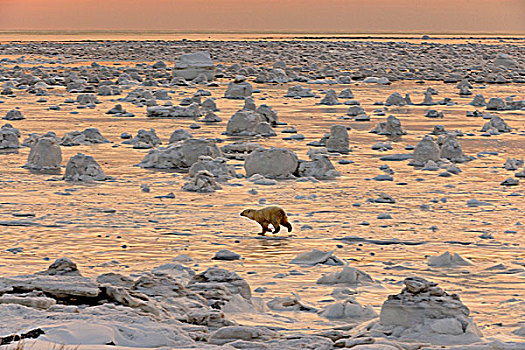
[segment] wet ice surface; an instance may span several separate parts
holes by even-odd
[[[146,117],[146,108],[124,102],[125,111],[136,114],[133,118],[112,117],[104,114],[132,89],[124,89],[121,96],[96,96],[101,103],[94,108],[77,109],[77,104],[63,104],[66,98],[75,96],[60,88],[50,89],[46,103],[36,103],[37,97],[22,90],[16,90],[16,98],[1,97],[0,116],[18,106],[27,119],[9,122],[26,138],[30,133],[43,134],[52,130],[60,137],[71,131],[96,127],[110,143],[62,147],[62,177],[68,159],[79,153],[93,156],[111,181],[90,184],[48,180],[58,178],[53,174],[44,174],[21,168],[27,161],[29,148],[20,148],[17,153],[0,154],[0,275],[24,274],[42,270],[53,260],[65,256],[73,259],[85,275],[92,276],[111,271],[126,274],[145,270],[166,263],[179,254],[186,254],[194,260],[188,265],[198,272],[215,265],[234,271],[247,280],[253,290],[263,286],[265,293],[252,293],[268,301],[276,297],[290,297],[292,291],[300,295],[302,301],[319,309],[334,302],[333,286],[316,284],[321,275],[341,270],[340,266],[303,266],[289,263],[299,254],[313,249],[330,250],[380,283],[358,286],[356,298],[363,305],[370,304],[377,313],[388,295],[398,293],[406,276],[420,276],[438,283],[449,292],[459,294],[484,336],[508,336],[523,320],[525,263],[523,245],[525,218],[525,191],[522,183],[512,187],[500,186],[500,182],[516,173],[502,168],[508,157],[522,158],[525,154],[525,115],[521,110],[490,112],[501,116],[514,131],[490,137],[482,137],[480,130],[487,120],[464,116],[477,108],[468,105],[475,94],[481,93],[488,98],[523,94],[523,84],[474,84],[472,96],[460,97],[455,85],[435,81],[418,84],[413,81],[400,81],[384,86],[364,84],[339,85],[301,84],[320,96],[331,88],[338,93],[349,86],[371,121],[359,122],[337,118],[347,115],[348,105],[324,106],[315,98],[292,99],[283,97],[292,83],[279,85],[251,83],[261,92],[252,94],[257,105],[269,104],[288,125],[275,127],[277,137],[250,139],[267,146],[286,147],[296,152],[301,159],[307,159],[308,142],[317,141],[335,124],[349,126],[350,154],[330,157],[336,168],[343,175],[335,180],[309,181],[279,180],[274,186],[258,185],[243,178],[221,183],[222,189],[210,194],[182,191],[186,174],[136,167],[149,151],[122,144],[121,133],[126,132],[135,135],[139,129],[154,129],[165,147],[174,129],[186,129],[196,138],[223,138],[222,146],[239,139],[222,135],[229,118],[244,105],[244,101],[223,98],[229,79],[218,79],[218,87],[165,87],[175,105],[201,88],[208,90],[215,97],[221,122],[190,129],[195,119],[154,119]],[[458,166],[463,172],[449,177],[437,176],[441,171],[422,171],[408,165],[408,161],[385,162],[378,159],[385,155],[411,153],[405,147],[414,145],[438,123],[450,131],[460,129],[466,136],[459,138],[463,151],[477,158]],[[286,209],[294,230],[260,238],[258,224],[238,216],[244,208],[261,208],[268,205],[278,205]],[[421,102],[428,85],[440,91],[435,100],[450,96],[457,104],[453,106],[389,106],[385,116],[376,116],[374,101],[383,101],[394,92],[410,93],[413,103]],[[273,326],[310,332],[346,324],[306,312],[287,312]],[[397,117],[407,134],[393,138],[369,133],[379,121],[385,121],[388,114]],[[427,265],[427,256],[439,256],[447,250],[471,261],[472,266],[436,267]],[[244,325],[264,325],[268,319],[244,313],[227,316]],[[240,254],[241,260],[218,261],[211,258],[222,248]],[[385,173],[378,168],[386,163],[394,170],[393,181],[373,181],[373,177]],[[283,129],[295,126],[305,140],[283,140]],[[393,149],[382,152],[370,149],[374,143],[391,140]],[[445,114],[443,119],[424,118],[425,112],[436,107]],[[395,198],[394,204],[373,202],[382,192]],[[244,172],[242,161],[230,160],[239,174]],[[473,198],[486,203],[480,206],[470,206],[466,203]],[[88,65],[90,62],[72,62],[66,66]],[[378,219],[379,214],[391,214],[391,219]],[[60,110],[48,110],[49,105],[61,105]],[[351,160],[350,164],[337,164],[341,160]]]

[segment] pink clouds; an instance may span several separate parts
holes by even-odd
[[[525,32],[525,1],[519,0],[328,0],[140,0],[0,0],[0,29],[125,29],[176,30],[189,31],[193,30],[294,31],[312,32],[319,31],[364,32],[392,31],[467,32]]]

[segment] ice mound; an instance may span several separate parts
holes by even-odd
[[[106,143],[110,143],[107,139],[103,137],[98,129],[93,127],[91,128],[86,128],[83,132],[75,131],[67,133],[63,136],[60,142],[60,145],[65,146],[71,146],[84,145]]]
[[[372,145],[371,149],[380,151],[384,151],[391,150],[393,149],[392,145],[393,144],[389,141],[385,142],[378,142]]]
[[[261,117],[263,121],[268,123],[273,126],[274,126],[280,123],[278,121],[278,117],[277,113],[272,107],[265,104],[261,104],[256,110],[256,111]]]
[[[352,82],[352,81],[351,77],[345,74],[343,75],[337,76],[336,81],[339,84],[351,84]]]
[[[434,125],[433,129],[431,133],[433,135],[444,135],[448,134],[448,133],[445,128],[445,126],[441,125]]]
[[[196,176],[199,172],[205,170],[209,172],[214,177],[216,181],[225,181],[237,177],[233,166],[228,165],[226,159],[221,157],[213,159],[208,156],[200,156],[198,161],[191,166],[189,170],[189,175],[192,177]]]
[[[331,152],[348,153],[349,151],[349,136],[345,126],[341,125],[333,125],[330,131],[330,135],[326,141],[326,146],[327,150]]]
[[[410,103],[409,102],[408,100],[399,93],[397,92],[395,92],[388,97],[385,103],[386,106],[404,106]]]
[[[346,73],[344,73],[344,74],[337,77],[335,81],[336,81],[337,84],[342,84],[340,85],[347,84],[345,85],[352,84],[352,78]],[[333,80],[329,82],[332,83],[333,83]]]
[[[492,116],[489,122],[488,122],[483,126],[481,130],[483,132],[496,133],[502,133],[511,132],[511,129],[507,124],[501,117],[497,116]]]
[[[75,156],[71,157],[66,167],[65,175],[64,176],[64,180],[69,181],[84,181],[88,182],[95,181],[104,181],[110,179],[110,177],[106,176],[97,161],[91,156],[87,156],[81,153],[77,153]]]
[[[295,311],[316,312],[317,309],[302,302],[298,294],[292,292],[292,296],[280,297],[276,297],[271,300],[267,302],[267,306],[272,310],[277,311]]]
[[[100,96],[110,96],[119,95],[122,93],[119,87],[115,85],[101,85],[103,86],[99,86],[97,95],[98,94]]]
[[[131,139],[121,142],[124,144],[129,144],[133,145],[133,148],[138,149],[146,149],[153,148],[161,144],[161,140],[156,134],[155,129],[151,128],[148,132],[148,130],[140,129],[135,137]]]
[[[414,148],[413,158],[408,165],[423,166],[430,160],[437,162],[440,160],[441,151],[438,144],[434,140],[430,135],[425,135],[421,141],[417,145],[415,149]]]
[[[66,88],[66,92],[67,91],[71,93],[90,93],[95,92],[95,87],[91,85],[87,84],[87,82],[83,79],[73,78],[72,80],[70,76],[71,81],[67,84]]]
[[[262,185],[268,185],[266,186],[276,185],[277,183],[277,181],[272,179],[269,179],[262,175],[258,174],[254,174],[254,175],[249,177],[248,180],[249,181],[255,183],[253,184]]]
[[[425,164],[421,169],[423,171],[436,171],[440,169],[440,168],[435,161],[431,160],[428,160]]]
[[[443,118],[444,116],[443,112],[441,111],[434,110],[432,109],[433,110],[428,110],[425,115],[425,117],[430,118]]]
[[[469,161],[475,158],[471,157],[473,156],[468,156],[464,154],[460,145],[455,135],[450,133],[443,136],[439,136],[437,140],[437,144],[438,144],[441,150],[440,155],[441,158],[450,160],[452,162],[457,163],[461,163]]]
[[[460,89],[465,87],[471,89],[473,87],[469,80],[465,78],[466,79],[462,79],[459,83],[456,84],[456,88]]]
[[[460,88],[459,95],[463,96],[467,96],[472,95],[472,93],[469,88],[469,87],[465,85],[461,85]]]
[[[472,160],[475,158],[464,154],[460,145],[455,135],[450,133],[443,136],[439,136],[436,142],[430,135],[425,135],[421,141],[417,145],[414,151],[412,159],[408,164],[411,165],[421,167],[426,166],[431,161],[438,165],[442,161],[449,161],[455,163],[460,163]]]
[[[214,142],[203,139],[192,139],[194,138],[182,141],[178,141],[168,146],[150,150],[143,160],[139,164],[140,167],[147,168],[170,169],[175,169],[183,171],[187,171],[192,165],[198,161],[201,156],[208,156],[212,158],[216,158],[221,156],[221,152],[215,144]]]
[[[524,160],[523,158],[519,159],[515,158],[511,158],[509,156],[503,166],[506,170],[518,170],[519,167],[524,165]]]
[[[14,128],[11,124],[5,123],[0,129],[0,149],[16,149],[20,147],[19,139],[21,135],[18,129]]]
[[[424,100],[421,105],[430,106],[438,104],[433,100],[432,94],[433,95],[432,91],[428,89],[431,89],[432,88],[428,88],[426,92],[425,91]]]
[[[221,118],[216,115],[213,111],[209,110],[208,110],[202,120],[202,122],[209,123],[214,123],[221,122],[222,120]]]
[[[255,111],[257,107],[256,106],[254,99],[252,97],[248,97],[244,99],[244,105],[242,110],[251,111]]]
[[[504,99],[497,97],[493,97],[495,98],[490,98],[489,102],[487,103],[486,108],[488,110],[505,110],[507,106],[505,100],[502,100]]]
[[[168,95],[168,91],[161,89],[154,92],[154,96],[156,100],[169,100],[172,98]],[[200,101],[200,97],[198,97],[199,99]]]
[[[312,265],[322,264],[335,266],[344,265],[343,261],[334,255],[333,256],[333,251],[327,251],[327,252],[315,249],[311,251],[302,253],[290,261],[291,264],[307,265],[314,266]]]
[[[253,136],[257,135],[266,136],[274,136],[276,135],[273,129],[269,123],[263,120],[260,114],[256,112],[247,110],[240,110],[235,113],[228,121],[225,134],[232,136]]]
[[[174,78],[170,81],[169,86],[189,86],[190,84],[184,78],[180,77],[172,77]]]
[[[337,94],[334,89],[329,89],[331,90],[328,90],[323,98],[320,102],[321,105],[337,105],[341,103],[338,101]]]
[[[77,97],[76,102],[80,104],[80,105],[97,104],[101,102],[95,97],[97,96],[91,93],[86,93],[88,94],[79,94]]]
[[[145,105],[149,106],[156,105],[156,103],[153,95],[150,90],[140,89],[136,89],[134,90],[129,92],[127,96],[121,100],[125,102],[131,102],[138,105]]]
[[[134,117],[134,114],[126,111],[122,106],[121,104],[116,104],[115,106],[106,112],[106,114],[108,114],[112,115],[116,117]]]
[[[350,88],[346,88],[341,91],[338,97],[344,99],[353,99],[354,97],[353,93]]]
[[[327,275],[324,275],[317,280],[316,284],[325,284],[329,285],[338,284],[349,284],[354,285],[369,284],[374,282],[371,276],[364,272],[356,268],[345,265],[342,270],[331,273]]]
[[[243,99],[251,96],[253,89],[252,85],[245,81],[245,76],[238,76],[234,81],[229,83],[226,91],[225,92],[224,97],[230,99]]]
[[[390,83],[389,79],[385,77],[377,77],[369,76],[371,77],[367,77],[361,82],[363,83],[370,84],[389,85]]]
[[[380,322],[372,330],[385,331],[400,340],[411,339],[430,342],[434,344],[467,344],[480,341],[480,335],[476,328],[469,319],[469,310],[460,300],[456,294],[450,295],[437,286],[437,284],[418,277],[409,277],[404,280],[405,287],[400,294],[389,296],[382,306],[380,316]]]
[[[310,154],[311,161],[299,160],[299,166],[297,170],[297,175],[303,177],[313,177],[317,179],[321,179],[325,180],[330,179],[334,179],[337,177],[341,176],[341,172],[337,171],[327,155],[323,154]]]
[[[187,131],[183,129],[177,129],[173,131],[173,132],[170,136],[169,143],[171,144],[176,142],[185,140],[193,138],[193,136]]]
[[[201,103],[201,109],[205,111],[206,112],[215,112],[219,111],[219,109],[216,104],[215,100],[212,98],[208,98]]]
[[[480,201],[474,198],[467,201],[467,206],[469,207],[473,207],[486,206],[491,205],[491,203],[483,201]]]
[[[205,271],[192,277],[188,283],[187,288],[199,294],[207,300],[210,306],[220,308],[228,301],[232,298],[232,295],[238,295],[250,302],[251,298],[251,289],[246,281],[235,273],[227,270],[216,267],[210,267]]]
[[[233,252],[227,249],[222,249],[218,251],[217,251],[212,259],[215,260],[224,260],[228,261],[237,260],[241,258],[240,254]]]
[[[311,90],[310,88],[306,88],[302,86],[299,84],[296,85],[288,88],[287,95],[286,93],[285,97],[299,97],[304,98],[311,97],[315,97],[315,95]]]
[[[452,254],[447,251],[439,256],[431,256],[427,257],[427,262],[429,266],[444,267],[467,266],[473,265],[469,261],[463,258],[457,253]]]
[[[298,76],[294,71],[285,67],[275,67],[268,71],[261,72],[257,77],[258,83],[264,82],[270,84],[282,84],[297,80]],[[261,82],[261,78],[265,80]]]
[[[201,73],[197,77],[190,82],[193,84],[206,84],[210,81],[209,80],[206,74],[202,73]]]
[[[55,276],[53,275],[68,276],[81,276],[80,272],[77,267],[77,266],[73,261],[68,258],[58,258],[49,266],[47,270],[40,272],[39,274],[48,275]]]
[[[207,193],[214,192],[218,190],[222,189],[222,187],[216,183],[215,179],[213,174],[206,170],[200,170],[185,183],[182,188],[183,190],[191,192]]]
[[[380,135],[404,135],[407,133],[401,128],[401,123],[399,119],[391,115],[389,117],[388,115],[386,122],[379,122],[374,129],[369,132],[374,133],[376,133]]]
[[[291,79],[290,75],[291,76],[295,76],[293,72],[291,72],[289,77],[287,73],[284,69],[279,68],[275,68],[270,71],[269,71],[264,79],[264,82],[269,83],[276,83],[280,84],[289,82]],[[258,78],[261,77],[260,75]]]
[[[367,201],[371,201],[377,203],[383,203],[392,204],[396,203],[395,199],[390,195],[386,193],[381,192],[378,194],[378,198],[374,199],[370,199]]]
[[[177,117],[186,118],[198,118],[202,116],[198,103],[193,103],[186,107],[184,106],[151,106],[147,107],[147,117],[154,118],[179,118]]]
[[[177,77],[181,77],[187,80],[192,80],[196,78],[201,74],[205,74],[207,80],[213,80],[215,67],[209,52],[205,51],[200,51],[188,54],[184,54],[179,57],[175,63],[174,67],[172,70],[173,76]]]
[[[519,180],[514,178],[508,178],[504,180],[500,183],[500,185],[505,186],[515,186],[519,185]]]
[[[347,115],[352,116],[357,116],[364,115],[365,113],[364,108],[358,105],[352,105],[354,106],[350,106],[347,112]]]
[[[471,102],[470,105],[477,107],[482,107],[486,106],[486,104],[484,96],[481,94],[476,94],[474,98]]]
[[[349,321],[360,322],[377,317],[377,313],[374,311],[370,305],[363,306],[355,300],[351,298],[347,299],[347,300],[329,305],[322,310],[319,314],[323,317],[330,319],[344,319]]]
[[[293,175],[297,170],[299,163],[297,155],[293,152],[285,148],[273,148],[269,149],[257,149],[251,152],[246,158],[244,165],[247,178],[255,174],[259,174],[269,178],[288,178],[293,177]]]
[[[36,170],[58,170],[62,161],[62,156],[60,146],[54,133],[47,133],[35,140],[31,147],[27,163],[23,166],[26,168]]]
[[[4,117],[1,119],[12,121],[17,120],[21,120],[25,119],[25,118],[19,110],[14,109],[9,111],[8,111]]]

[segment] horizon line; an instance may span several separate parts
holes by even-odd
[[[42,29],[4,29],[0,28],[0,34],[37,34],[46,35],[61,34],[65,35],[88,34],[103,34],[107,33],[124,34],[220,34],[301,34],[328,35],[326,34],[344,35],[363,35],[367,34],[371,35],[390,34],[433,35],[489,35],[493,36],[498,35],[525,35],[525,32],[506,32],[462,31],[452,31],[448,32],[415,30],[413,31],[391,31],[387,30],[381,31],[315,31],[293,30],[198,30],[190,30],[134,29]]]

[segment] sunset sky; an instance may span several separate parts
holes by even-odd
[[[315,32],[323,31],[352,32],[452,32],[525,33],[525,0],[0,0],[0,29],[6,30],[21,29],[57,29],[80,30],[97,29],[207,31],[292,31]]]

